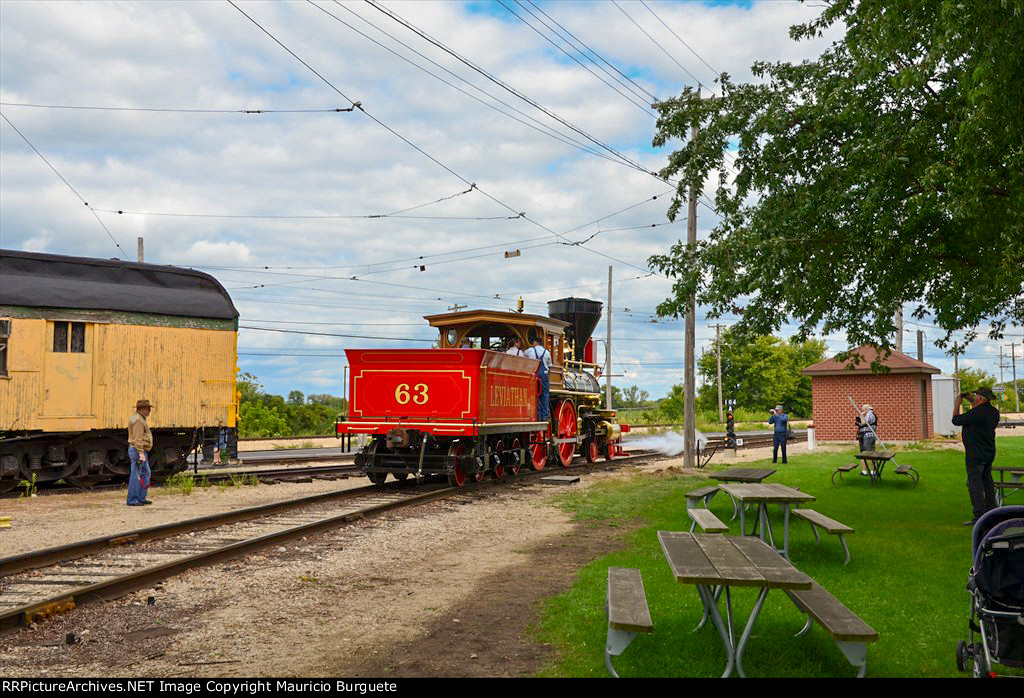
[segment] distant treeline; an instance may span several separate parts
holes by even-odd
[[[313,394],[306,396],[299,390],[291,391],[287,398],[265,392],[257,377],[249,373],[243,373],[238,380],[238,389],[241,394],[239,436],[243,438],[334,435],[336,417],[346,412],[346,403],[343,398],[326,394]]]

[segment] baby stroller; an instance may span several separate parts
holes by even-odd
[[[966,586],[972,597],[968,642],[960,641],[957,651],[957,666],[960,671],[970,671],[974,677],[995,677],[994,663],[1017,668],[1024,667],[1024,506],[1008,506],[991,510],[978,519],[973,529],[972,549],[975,560]]]

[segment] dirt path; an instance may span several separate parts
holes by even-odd
[[[625,528],[575,524],[550,502],[551,486],[534,484],[504,488],[484,498],[464,497],[439,502],[408,513],[375,519],[211,568],[196,570],[110,603],[91,605],[0,640],[0,674],[67,676],[530,676],[554,659],[551,649],[536,643],[527,630],[537,620],[541,602],[571,585],[580,566],[619,547]],[[584,487],[600,478],[624,475],[596,474],[584,477]],[[69,632],[80,641],[66,645]]]

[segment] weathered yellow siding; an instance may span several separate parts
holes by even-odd
[[[149,419],[150,427],[236,426],[235,383],[237,333],[233,331],[141,325],[90,323],[86,325],[86,353],[53,353],[53,323],[43,320],[14,318],[9,347],[9,379],[0,379],[0,429],[40,429],[48,431],[124,428],[138,399],[147,397],[155,406]]]
[[[41,319],[15,319],[11,319],[12,329],[8,344],[8,377],[0,377],[0,430],[30,429],[41,409],[42,381],[47,322]]]

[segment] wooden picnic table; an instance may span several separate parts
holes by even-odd
[[[698,628],[710,617],[721,637],[727,656],[727,664],[722,677],[728,677],[735,668],[739,676],[743,678],[742,655],[769,589],[808,590],[812,585],[812,579],[801,572],[762,541],[755,538],[729,537],[718,534],[699,535],[682,532],[658,531],[658,539],[673,575],[679,583],[694,584],[703,605],[704,613]],[[730,588],[734,586],[760,588],[760,593],[748,619],[739,642],[735,642]],[[723,590],[726,598],[726,622],[722,618],[717,607],[718,598]]]
[[[788,538],[791,504],[815,501],[815,496],[787,486],[775,483],[727,483],[720,486],[721,490],[727,493],[739,503],[742,534],[746,537],[744,504],[753,503],[758,506],[758,524],[756,529],[762,541],[769,542],[774,550],[775,545],[766,506],[771,503],[781,505],[784,515],[784,546],[779,552],[788,559]],[[750,535],[754,535],[753,529]]]
[[[868,451],[855,454],[854,457],[863,461],[865,466],[870,462],[875,466],[869,469],[870,480],[873,485],[876,479],[880,480],[885,466],[896,454],[893,452],[887,452]]]
[[[1007,495],[1003,490],[1015,490],[1019,491],[1024,488],[1024,468],[1017,466],[993,466],[991,470],[999,473],[999,481],[994,483],[996,490],[996,500],[997,506],[1002,506]],[[1005,481],[1005,475],[1009,472],[1011,480]]]
[[[732,482],[759,483],[776,472],[776,469],[768,468],[751,468],[735,467],[716,474],[711,475],[711,478],[723,482]]]

